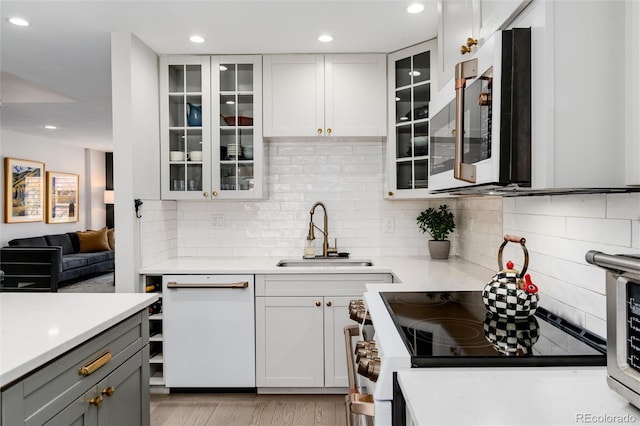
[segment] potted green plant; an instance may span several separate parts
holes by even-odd
[[[454,216],[452,212],[448,210],[448,206],[443,204],[436,209],[430,207],[420,213],[417,217],[417,223],[420,230],[424,233],[429,233],[433,239],[428,241],[429,252],[432,259],[447,259],[450,251],[450,241],[446,238],[455,228]]]

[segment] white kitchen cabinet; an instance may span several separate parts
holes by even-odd
[[[292,274],[288,275],[256,275],[256,387],[261,388],[344,388],[348,386],[346,359],[343,329],[345,325],[354,323],[349,319],[348,306],[350,300],[362,297],[366,283],[393,281],[389,274]]]
[[[630,44],[627,50],[627,60],[625,81],[625,85],[628,89],[626,92],[626,107],[628,115],[626,119],[626,185],[640,185],[640,65],[640,43],[635,42],[640,39],[640,2],[633,0],[628,0],[625,2],[626,8],[626,32],[627,34],[625,38]]]
[[[436,45],[435,41],[429,41],[390,54],[388,58],[388,97],[389,101],[388,115],[389,129],[388,133],[387,154],[388,161],[385,197],[391,199],[399,199],[414,198],[429,195],[428,182],[430,155],[429,151],[430,117],[429,105],[432,92],[436,85],[433,79],[435,75]]]
[[[182,200],[245,199],[259,199],[263,197],[264,175],[262,133],[262,57],[255,56],[162,56],[160,62],[161,192],[163,199]]]
[[[442,88],[447,82],[453,78],[455,64],[473,58],[481,45],[497,30],[502,29],[529,4],[532,0],[438,0],[439,17],[438,40],[438,62],[437,75],[439,84],[438,89]],[[468,38],[477,41],[477,45],[468,44]],[[465,53],[461,50],[463,46],[470,48],[470,52]]]
[[[256,297],[257,348],[257,377],[256,386],[261,387],[324,387],[324,352],[323,307],[323,297]]]
[[[588,2],[533,2],[512,24],[517,27],[532,27],[532,172],[532,189],[612,188],[625,186],[626,138],[625,129],[630,118],[624,119],[630,111],[625,109],[625,100],[629,95],[625,82],[625,77],[638,83],[638,69],[631,70],[625,66],[629,53],[638,49],[636,40],[627,39],[625,24],[627,20],[625,2],[594,1]],[[599,36],[586,45],[575,42],[575,34],[586,34],[592,31],[598,29]],[[639,165],[626,163],[629,170],[637,170]]]
[[[346,137],[386,137],[385,113],[386,109],[385,83],[386,79],[386,59],[384,54],[337,54],[333,55],[264,55],[264,137],[300,137],[323,136]]]

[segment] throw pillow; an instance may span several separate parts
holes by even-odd
[[[108,229],[107,233],[108,243],[111,250],[115,250],[115,230],[113,227],[112,229]]]
[[[106,251],[110,250],[107,235],[107,228],[105,227],[99,230],[95,230],[79,231],[77,233],[80,245],[80,252],[84,253],[102,251]]]

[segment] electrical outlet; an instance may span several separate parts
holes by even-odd
[[[217,214],[213,214],[210,216],[211,220],[211,224],[213,228],[224,228],[224,216],[222,215]]]
[[[392,218],[387,218],[383,219],[383,230],[384,234],[393,234],[394,232],[394,219]]]

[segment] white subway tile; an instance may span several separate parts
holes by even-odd
[[[619,219],[604,219],[577,217],[567,217],[567,238],[584,241],[588,241],[600,243],[624,246],[631,246],[631,221]]]
[[[640,193],[627,193],[623,194],[606,194],[607,206],[606,218],[623,219],[640,220]]]

